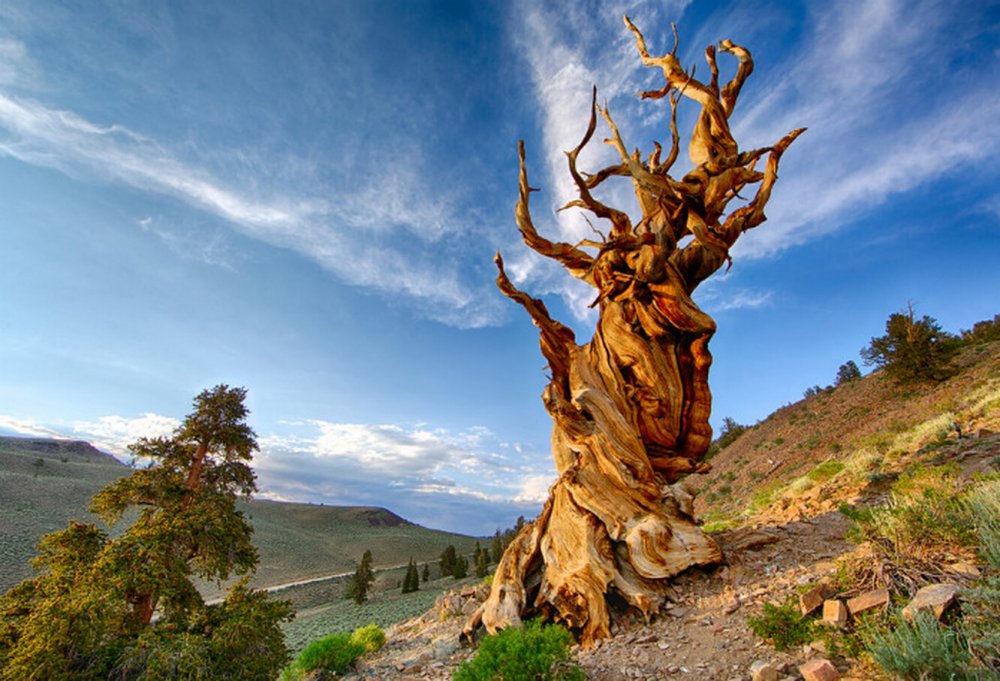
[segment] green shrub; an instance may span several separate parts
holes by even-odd
[[[980,536],[980,546],[983,557],[995,568],[1000,568],[1000,480],[993,479],[981,483],[971,490],[966,498],[966,508]]]
[[[908,305],[906,310],[891,315],[886,323],[886,335],[871,339],[870,345],[859,351],[865,363],[885,370],[886,374],[900,382],[926,380],[942,381],[955,371],[951,363],[960,346],[959,339],[951,334],[944,332],[934,319],[925,315],[920,319],[916,319],[912,305]]]
[[[748,617],[748,625],[755,634],[773,644],[776,650],[781,651],[810,642],[815,636],[815,621],[801,615],[796,598],[791,595],[781,606],[766,602],[761,617]]]
[[[807,478],[811,481],[821,483],[830,479],[845,468],[844,463],[837,461],[827,461],[816,466],[807,473]]]
[[[573,641],[570,631],[558,625],[543,625],[536,620],[528,622],[521,628],[508,629],[483,639],[475,656],[462,664],[453,677],[453,681],[580,681],[586,678],[580,668],[570,660],[568,650]]]
[[[370,624],[356,629],[351,636],[351,641],[362,644],[368,653],[376,652],[382,648],[386,641],[386,635],[376,624]]]
[[[344,633],[335,633],[312,642],[297,657],[293,665],[304,672],[308,672],[320,669],[337,673],[342,673],[367,651],[363,643],[353,640],[352,635]]]
[[[940,625],[934,617],[925,613],[919,613],[912,623],[901,621],[894,630],[885,632],[873,628],[865,638],[866,647],[875,663],[889,674],[907,681],[972,681],[986,678],[970,666],[971,659],[964,636],[960,631]]]

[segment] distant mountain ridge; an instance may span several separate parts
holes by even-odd
[[[121,466],[127,469],[126,465],[113,456],[98,449],[88,442],[79,440],[44,438],[0,436],[0,450],[16,449],[28,453],[35,453],[39,456],[47,458],[59,458],[69,456],[85,459],[89,461],[98,462]]]
[[[411,558],[419,562],[437,560],[448,543],[463,553],[472,553],[477,538],[421,527],[384,508],[295,503],[256,499],[239,504],[254,529],[254,542],[261,556],[253,585],[262,587],[353,571],[365,550],[372,550],[376,567],[404,564]],[[0,436],[0,593],[33,574],[29,564],[41,535],[64,528],[69,520],[91,521],[96,520],[87,510],[91,497],[104,486],[129,473],[129,466],[85,441]],[[214,595],[209,587],[206,595]]]

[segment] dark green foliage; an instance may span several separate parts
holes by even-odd
[[[245,578],[232,588],[225,603],[206,607],[191,579],[224,580],[233,574],[250,575],[257,561],[250,528],[235,506],[236,497],[257,490],[248,463],[257,447],[253,432],[246,424],[245,389],[218,386],[195,397],[195,410],[170,438],[141,439],[129,447],[134,455],[151,463],[114,482],[94,497],[91,510],[112,525],[129,509],[139,508],[138,519],[114,539],[91,523],[71,522],[68,528],[42,537],[34,566],[38,574],[0,596],[0,678],[121,679],[186,678],[272,679],[288,655],[278,623],[291,617],[288,603],[268,601],[265,593],[248,590]]]
[[[749,617],[747,621],[752,631],[760,637],[771,642],[777,651],[781,651],[807,643],[815,638],[815,623],[810,619],[801,615],[795,596],[790,596],[786,602],[779,606],[769,603],[765,603],[762,615],[758,617]]]
[[[848,360],[846,363],[840,366],[837,373],[835,382],[837,386],[847,383],[858,380],[862,377],[861,371],[853,360]]]
[[[473,658],[463,663],[453,676],[454,681],[581,681],[586,678],[583,672],[569,657],[569,648],[573,642],[572,635],[563,627],[556,625],[543,625],[536,620],[528,622],[521,628],[507,629],[496,635],[484,638]]]
[[[430,578],[430,573],[429,564],[425,563],[423,567],[421,578],[424,583],[428,582]]]
[[[367,601],[369,588],[374,581],[374,574],[372,568],[373,558],[370,550],[366,550],[348,588],[348,597],[353,598],[357,604],[361,604]]]
[[[941,381],[949,377],[953,372],[951,361],[959,350],[960,342],[954,335],[944,332],[934,319],[925,315],[918,321],[911,305],[905,311],[892,314],[887,321],[885,335],[871,339],[870,345],[862,349],[860,353],[866,364],[885,369],[886,374],[901,382],[925,380]]]
[[[465,578],[468,574],[468,569],[469,565],[468,561],[464,556],[458,555],[453,563],[451,575],[454,579],[460,579]]]
[[[441,577],[452,575],[457,557],[456,548],[452,545],[448,545],[441,555],[440,566]]]
[[[966,342],[978,344],[1000,341],[1000,313],[991,320],[985,320],[975,323],[971,330],[963,330],[961,333],[962,340]]]
[[[719,436],[711,444],[705,458],[709,459],[730,445],[744,433],[751,429],[751,426],[743,425],[736,422],[733,418],[726,416],[723,420]]]
[[[312,642],[301,652],[294,662],[294,666],[305,672],[321,670],[342,674],[359,658],[366,653],[366,646],[360,641],[354,640],[350,634],[342,633],[335,633]]]
[[[408,565],[407,570],[402,582],[402,593],[410,593],[419,589],[420,580],[415,563],[411,557]]]
[[[499,562],[505,550],[525,525],[526,523],[524,516],[519,516],[516,521],[515,526],[502,531],[498,529],[491,541],[492,557],[494,561]]]
[[[283,634],[277,622],[288,618],[290,609],[287,603],[268,600],[266,592],[247,589],[245,579],[231,589],[224,603],[207,606],[184,622],[174,621],[153,627],[147,627],[134,644],[125,649],[115,666],[114,677],[155,681],[161,679],[250,679],[270,680],[288,660]]]
[[[482,578],[486,576],[489,572],[489,549],[480,549],[477,541],[476,550],[474,556],[474,561],[475,573],[477,577]]]

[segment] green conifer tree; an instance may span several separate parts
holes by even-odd
[[[257,446],[254,433],[246,423],[245,389],[219,385],[196,396],[193,411],[171,437],[142,438],[129,447],[135,458],[151,462],[106,487],[94,497],[90,510],[112,526],[130,509],[139,512],[131,526],[113,538],[93,523],[71,522],[67,529],[44,536],[39,545],[40,555],[33,561],[38,575],[17,585],[0,598],[0,679],[168,678],[175,675],[179,663],[189,678],[272,679],[289,657],[278,623],[291,617],[290,603],[269,601],[266,593],[249,589],[246,584],[259,559],[251,541],[252,529],[234,503],[257,490],[249,463]],[[243,576],[221,604],[205,605],[192,580],[222,581],[234,574]]]
[[[456,548],[452,545],[448,545],[441,555],[440,565],[441,577],[452,575],[456,559]]]
[[[411,556],[402,585],[402,593],[408,593],[419,590],[420,579],[418,574],[416,564]]]
[[[349,588],[348,593],[354,600],[359,605],[367,601],[370,587],[374,581],[374,575],[372,567],[373,558],[370,550],[366,550],[363,555],[361,562],[356,570]]]
[[[466,577],[468,573],[468,561],[463,555],[458,555],[453,562],[451,576],[455,579],[460,579]]]

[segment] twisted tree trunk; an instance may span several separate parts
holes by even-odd
[[[499,562],[489,598],[465,625],[468,638],[482,624],[492,633],[534,615],[562,622],[576,632],[585,646],[609,635],[609,599],[619,599],[648,617],[663,605],[668,579],[691,566],[713,564],[721,558],[719,548],[695,523],[691,515],[692,497],[675,484],[684,475],[708,470],[701,461],[711,441],[708,343],[716,325],[690,298],[696,286],[729,260],[729,249],[743,232],[762,223],[782,152],[803,130],[794,130],[772,147],[740,152],[727,124],[740,90],[754,65],[748,51],[725,40],[719,46],[740,61],[735,78],[720,90],[714,46],[705,50],[712,80],[703,85],[682,69],[673,53],[651,58],[640,31],[626,18],[644,65],[662,67],[666,82],[662,90],[642,93],[641,98],[669,100],[672,145],[664,161],[658,143],[646,160],[628,151],[607,109],[597,107],[595,89],[589,126],[579,146],[568,153],[570,171],[581,197],[566,206],[579,207],[610,223],[608,235],[576,245],[552,242],[539,235],[531,222],[523,142],[520,146],[520,190],[515,219],[525,243],[539,253],[561,262],[570,273],[596,288],[600,316],[592,341],[579,347],[572,330],[551,318],[542,302],[518,290],[507,277],[499,254],[497,284],[503,293],[523,306],[541,332],[541,349],[552,375],[542,399],[554,422],[552,450],[559,476],[540,515],[517,535]],[[605,119],[622,162],[591,174],[580,174],[575,159],[595,133],[598,113]],[[702,106],[688,145],[694,169],[678,182],[667,174],[679,154],[676,108],[682,95]],[[643,214],[634,226],[628,214],[601,203],[591,192],[611,177],[630,177]],[[748,184],[758,185],[754,199],[723,217],[728,203]],[[754,167],[767,155],[763,173]]]

